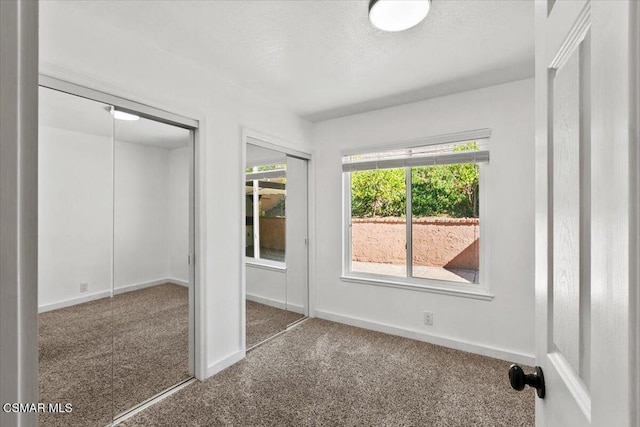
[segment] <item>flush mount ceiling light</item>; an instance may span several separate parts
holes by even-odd
[[[401,31],[411,28],[420,23],[428,15],[431,5],[431,0],[370,0],[369,9],[369,18],[371,23],[376,27],[384,31],[394,32]]]
[[[140,117],[134,114],[128,113],[121,111],[117,110],[112,106],[109,111],[113,116],[114,118],[118,120],[129,121],[135,121],[140,119]]]

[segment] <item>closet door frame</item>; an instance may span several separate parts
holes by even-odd
[[[0,281],[0,334],[2,341],[0,348],[0,402],[38,402],[37,271],[37,164],[38,90],[36,85],[38,64],[38,1],[27,2],[14,0],[2,0],[0,4],[0,55],[2,59],[0,77],[0,181]],[[37,424],[37,413],[15,413],[1,411],[0,416],[0,425],[32,426]]]
[[[307,279],[303,297],[304,303],[304,318],[312,317],[316,314],[314,309],[313,280],[315,269],[315,229],[310,225],[315,223],[314,211],[315,189],[315,166],[313,162],[314,150],[299,145],[278,137],[264,133],[260,131],[246,127],[241,128],[241,161],[239,169],[239,181],[242,189],[246,184],[246,175],[245,170],[247,158],[247,145],[250,144],[276,151],[290,157],[295,157],[306,161],[307,182],[306,187],[307,207],[306,211],[307,219],[307,247],[306,254],[307,264],[306,273]],[[243,359],[247,353],[246,338],[246,258],[245,254],[246,242],[246,219],[244,214],[246,210],[246,199],[243,195],[241,199],[240,233],[241,243],[240,259],[241,263],[241,287],[240,291],[241,309],[241,318],[240,339]]]
[[[189,208],[189,250],[184,256],[188,257],[189,267],[189,285],[192,290],[189,294],[189,366],[190,374],[200,380],[204,380],[206,376],[206,366],[204,352],[206,346],[204,340],[204,317],[205,311],[202,305],[204,301],[202,285],[196,266],[198,261],[198,253],[197,248],[201,245],[198,232],[201,218],[199,211],[201,204],[197,198],[200,193],[199,170],[200,124],[198,120],[97,90],[45,75],[39,74],[39,86],[51,89],[113,106],[121,111],[130,113],[148,119],[189,130],[192,136],[190,141]]]

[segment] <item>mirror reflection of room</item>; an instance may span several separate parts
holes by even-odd
[[[113,409],[116,417],[143,401],[192,376],[189,351],[189,205],[190,131],[146,118],[134,120],[114,120],[115,141],[114,158],[114,289],[113,310],[114,318]]]
[[[246,296],[246,347],[250,349],[282,331],[305,317],[306,261],[306,162],[289,157],[284,153],[252,144],[247,144],[247,159],[245,172],[246,232],[245,258]],[[302,254],[303,262],[298,261]]]
[[[40,400],[50,402],[70,402],[74,411],[64,414],[40,414],[39,425],[102,426],[109,424],[117,417],[167,389],[193,376],[190,322],[192,288],[188,260],[190,240],[190,174],[192,150],[192,131],[127,113],[120,116],[112,106],[41,87],[40,92],[38,272]]]

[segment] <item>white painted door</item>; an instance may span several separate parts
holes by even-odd
[[[637,386],[636,329],[637,295],[637,135],[633,132],[637,122],[637,40],[638,6],[635,1],[542,0],[537,2],[536,14],[536,361],[544,375],[546,394],[536,402],[536,426],[637,426]]]
[[[307,160],[287,155],[287,176],[286,223],[286,263],[287,267],[286,280],[286,310],[308,315],[307,293],[308,285],[308,247],[307,243],[308,215],[308,191]]]

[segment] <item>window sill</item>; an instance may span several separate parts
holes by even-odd
[[[275,261],[263,260],[256,260],[252,258],[245,258],[245,262],[247,266],[269,270],[273,271],[286,272],[287,268],[285,263]]]
[[[343,275],[339,277],[343,282],[347,282],[371,285],[412,290],[453,296],[480,300],[491,301],[496,296],[483,289],[476,290],[462,289],[456,289],[449,287],[427,284],[419,284],[407,282],[397,281],[388,278],[382,279],[372,278],[353,275]]]

